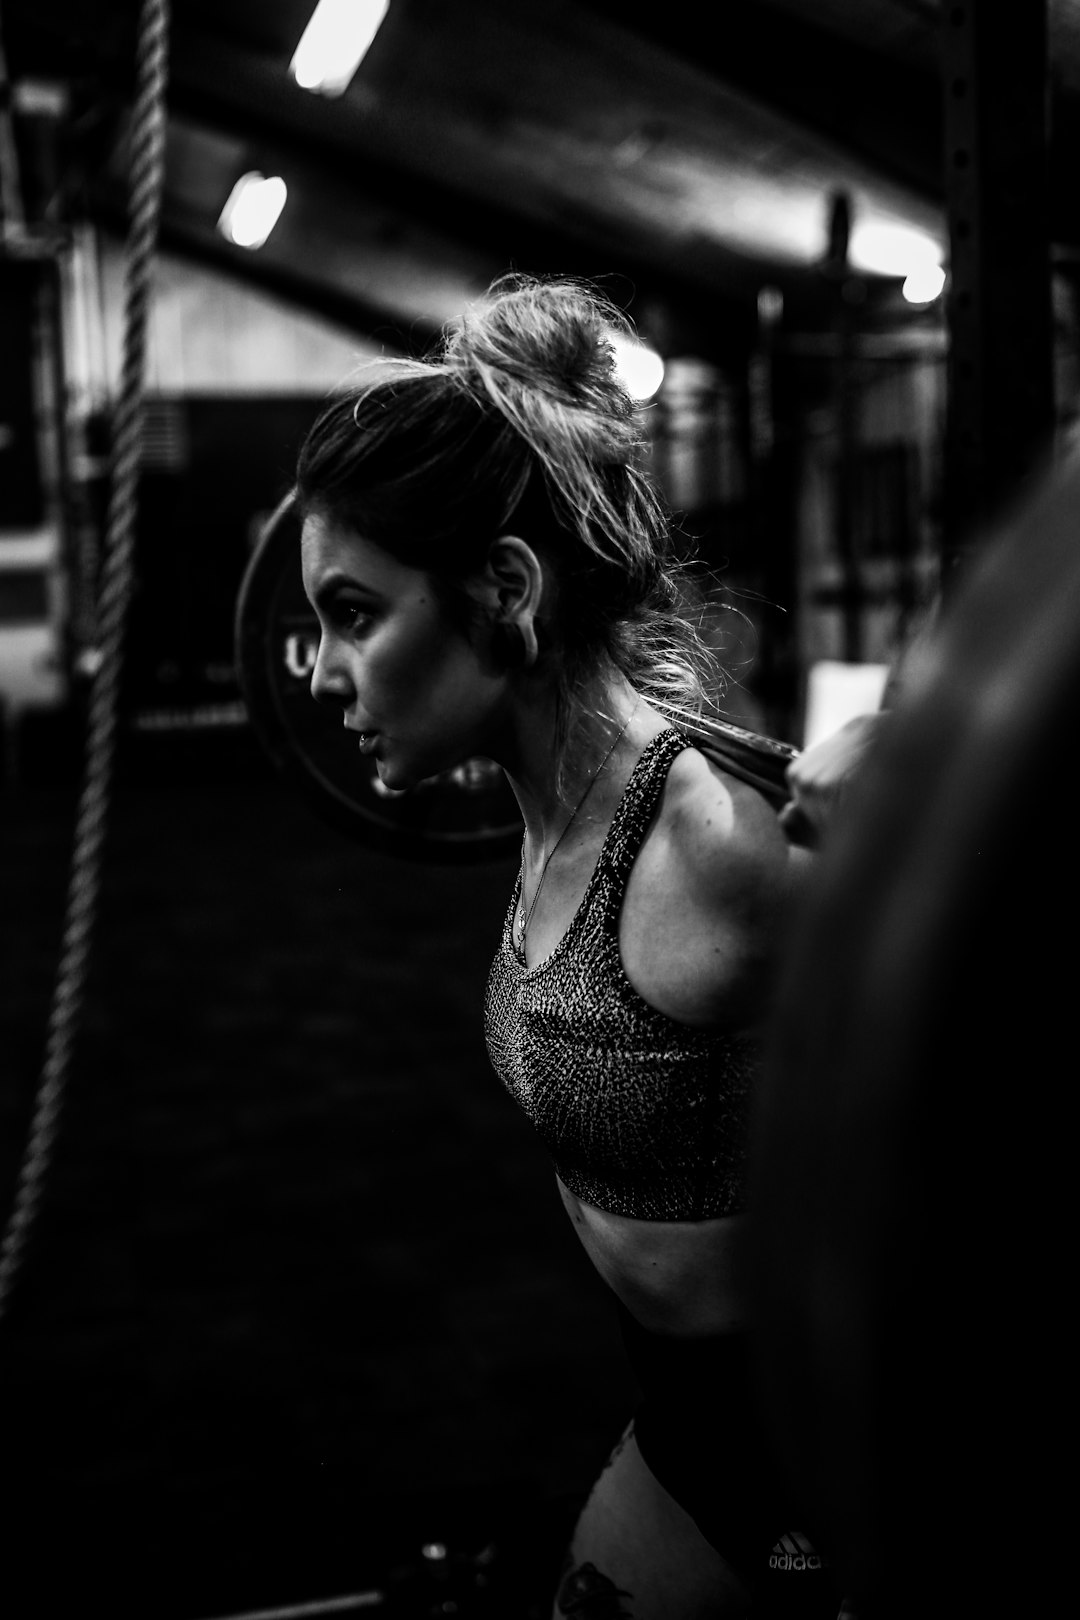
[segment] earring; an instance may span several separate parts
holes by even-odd
[[[524,668],[527,658],[527,649],[524,636],[518,625],[511,623],[499,623],[493,628],[492,645],[496,657],[507,670]]]

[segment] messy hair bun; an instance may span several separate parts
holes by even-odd
[[[622,566],[637,558],[627,556],[627,539],[651,563],[652,544],[666,532],[666,520],[650,487],[632,475],[645,444],[640,417],[617,372],[614,337],[631,335],[624,314],[598,293],[567,282],[546,284],[511,275],[496,282],[485,302],[468,310],[448,331],[444,361],[477,396],[486,398],[519,433],[541,466],[560,521],[603,560]],[[627,535],[628,516],[634,528],[643,532]],[[635,511],[626,511],[627,495]]]
[[[641,414],[618,376],[614,339],[632,334],[625,315],[596,289],[579,282],[506,275],[447,328],[438,351],[427,361],[375,361],[360,388],[335,400],[318,419],[300,451],[296,490],[302,510],[316,509],[351,527],[402,561],[425,569],[446,586],[458,584],[481,566],[493,539],[512,530],[539,548],[554,567],[560,587],[553,621],[546,626],[557,661],[564,707],[569,715],[590,675],[613,664],[648,698],[696,710],[710,705],[723,678],[686,614],[682,568],[673,560],[669,515],[643,464],[646,442]]]

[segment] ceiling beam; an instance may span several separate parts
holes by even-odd
[[[375,121],[363,96],[328,101],[297,89],[278,62],[186,28],[174,41],[169,104],[180,115],[245,138],[250,151],[303,160],[309,171],[348,189],[353,208],[398,212],[403,219],[422,220],[487,257],[497,272],[512,267],[535,273],[625,279],[628,297],[636,287],[649,298],[707,300],[715,323],[725,301],[733,324],[744,324],[747,297],[773,272],[770,260],[727,251],[721,243],[699,241],[681,253],[659,235],[645,240],[636,226],[619,236],[608,223],[568,200],[557,208],[536,213],[524,176],[515,208],[463,179],[434,178],[423,166],[399,161],[382,136],[383,117]]]
[[[903,58],[887,50],[873,51],[831,29],[760,0],[752,4],[720,5],[707,10],[694,0],[584,0],[588,8],[703,69],[717,80],[789,116],[810,131],[833,141],[886,178],[932,202],[940,202],[944,193],[942,158],[943,128],[939,76],[916,57]]]

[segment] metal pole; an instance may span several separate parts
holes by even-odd
[[[1019,499],[1030,476],[1042,468],[1051,451],[1055,423],[1049,232],[1047,24],[1046,0],[954,0],[941,8],[941,57],[944,99],[945,191],[948,216],[950,269],[946,308],[949,343],[944,504],[944,556],[947,576],[989,522]]]

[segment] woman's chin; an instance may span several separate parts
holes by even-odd
[[[454,757],[440,759],[429,756],[425,758],[420,757],[404,758],[399,755],[389,755],[377,752],[374,760],[378,781],[386,792],[405,792],[413,790],[454,768],[461,761]]]
[[[401,774],[393,765],[389,765],[381,759],[375,759],[375,774],[379,787],[388,792],[396,792],[405,791],[414,784],[400,780]]]
[[[394,793],[407,792],[417,787],[421,781],[426,779],[410,769],[403,762],[377,757],[375,762],[377,778],[382,788],[387,792]]]

